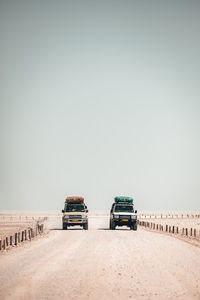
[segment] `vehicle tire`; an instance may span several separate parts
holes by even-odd
[[[137,223],[136,221],[133,225],[133,230],[136,231],[137,231]]]
[[[63,223],[63,230],[67,230],[67,224],[65,223]]]
[[[111,219],[110,221],[109,227],[110,231],[112,228],[111,223]]]
[[[111,230],[115,230],[115,225],[111,220]]]
[[[83,227],[84,230],[88,230],[88,222],[84,224]]]

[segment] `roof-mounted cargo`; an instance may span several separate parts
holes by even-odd
[[[83,203],[84,202],[84,198],[83,197],[75,196],[70,196],[72,197],[67,197],[65,201],[65,203]]]
[[[115,199],[115,203],[133,203],[133,198],[124,196],[120,196],[113,198]]]

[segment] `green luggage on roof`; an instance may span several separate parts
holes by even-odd
[[[118,196],[114,198],[116,203],[120,202],[124,202],[133,203],[133,198],[124,196]]]

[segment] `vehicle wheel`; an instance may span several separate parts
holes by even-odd
[[[88,222],[84,224],[83,227],[84,230],[88,230]]]
[[[111,223],[111,227],[110,225],[111,230],[115,230],[115,225],[112,221]]]
[[[111,226],[111,220],[110,222],[109,227],[110,231],[112,229]]]
[[[133,230],[136,231],[137,229],[137,223],[136,221],[133,225]]]
[[[65,223],[63,223],[63,230],[67,230],[67,224]]]

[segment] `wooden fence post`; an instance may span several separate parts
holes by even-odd
[[[176,229],[176,232],[178,235],[179,231],[178,226]]]
[[[166,225],[166,232],[168,232],[168,225]]]
[[[194,229],[194,237],[196,237],[196,229]]]
[[[2,249],[2,240],[0,240],[0,252]]]
[[[8,241],[8,237],[6,237],[5,242],[7,248],[9,245]]]
[[[190,236],[192,236],[193,231],[191,227],[190,230]]]
[[[18,243],[20,243],[20,232],[18,232]]]
[[[169,233],[171,233],[171,226],[169,226]]]
[[[18,242],[18,236],[16,232],[15,234],[15,246],[17,246]]]
[[[175,232],[175,227],[173,225],[172,230],[173,235]]]
[[[30,241],[31,239],[31,232],[29,228],[28,230],[28,237]]]
[[[21,241],[23,242],[24,240],[24,231],[22,231]]]
[[[12,246],[12,236],[10,236],[10,246]]]
[[[186,236],[188,236],[188,228],[185,229],[186,233]]]

